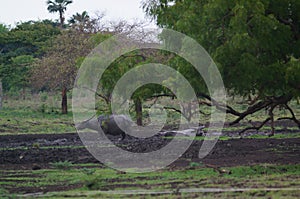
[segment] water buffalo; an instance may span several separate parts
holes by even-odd
[[[129,131],[133,123],[131,119],[128,116],[124,115],[112,115],[108,116],[104,115],[101,115],[97,118],[93,118],[82,122],[76,125],[77,130],[81,130],[86,128],[91,129],[96,131],[100,131],[99,127],[102,128],[103,132],[106,134],[114,135],[115,136],[120,135],[122,136],[121,140],[123,140],[124,139],[126,135],[124,131]]]

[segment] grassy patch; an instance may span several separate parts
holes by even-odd
[[[163,192],[168,191],[172,193],[156,194],[157,197],[173,197],[178,196],[186,198],[196,195],[201,196],[221,197],[234,196],[248,198],[261,195],[262,197],[269,196],[273,197],[286,195],[292,197],[300,195],[296,193],[287,190],[277,191],[262,191],[263,188],[292,188],[296,190],[300,188],[300,165],[262,165],[223,168],[230,171],[230,173],[222,174],[212,168],[208,168],[201,164],[196,164],[184,169],[172,170],[167,169],[149,173],[136,174],[130,173],[126,174],[107,168],[88,167],[96,165],[81,165],[81,168],[74,168],[79,165],[73,165],[67,169],[57,169],[57,168],[33,171],[20,172],[16,171],[1,171],[4,174],[0,181],[1,186],[8,190],[13,187],[37,187],[46,189],[50,186],[63,186],[66,188],[74,185],[78,185],[82,188],[77,188],[73,190],[46,194],[42,198],[85,197],[99,197],[108,198],[129,197],[128,195],[120,194],[113,195],[105,193],[108,191],[118,191],[143,190]],[[178,191],[184,192],[184,190],[196,190],[202,188],[211,189],[219,188],[223,189],[236,188],[251,188],[256,191],[239,192],[217,193],[213,194],[196,192],[197,193],[179,193]],[[131,194],[133,198],[139,198],[140,195]],[[15,184],[3,183],[8,180]],[[152,194],[145,195],[146,198]],[[13,176],[13,172],[17,172]],[[21,175],[26,173],[26,176]]]
[[[73,165],[71,162],[67,161],[60,161],[58,162],[50,163],[52,167],[54,167],[56,169],[64,169],[66,170],[71,169],[71,168]]]
[[[71,112],[67,115],[60,114],[60,96],[46,93],[42,93],[40,94],[27,96],[27,100],[6,99],[3,104],[4,108],[0,110],[0,134],[25,134],[32,133],[30,134],[45,133],[57,133],[74,132],[76,131],[74,127],[72,114]],[[263,111],[248,116],[245,121],[262,121],[267,117],[267,113]],[[179,118],[177,113],[170,112],[167,125],[179,124]],[[229,127],[223,128],[223,131],[239,131],[248,126],[250,124],[246,124],[242,126]],[[295,110],[295,114],[298,118],[300,115],[300,105],[293,100],[290,105]],[[297,126],[276,126],[276,130],[298,130]],[[289,116],[287,111],[276,109],[274,114],[282,117]],[[238,111],[245,109],[245,105],[241,104],[233,103]],[[226,119],[227,122],[233,121],[236,118],[227,114]],[[205,117],[201,117],[201,122],[204,123],[209,122],[210,117]],[[264,126],[260,131],[270,131],[270,126]],[[203,106],[204,112],[210,112],[210,108]],[[71,106],[71,99],[69,99],[69,109]]]
[[[75,132],[73,121],[72,113],[65,115],[60,114],[60,108],[61,100],[59,95],[48,93],[41,93],[39,94],[31,95],[27,95],[25,100],[19,99],[15,99],[12,97],[6,97],[3,103],[3,107],[0,111],[0,135],[7,134],[25,134],[32,133],[30,134],[47,133],[58,133]],[[69,107],[71,107],[71,101],[69,98]]]
[[[58,133],[75,132],[75,129],[73,125],[73,121],[72,114],[64,115],[57,113],[44,113],[33,110],[29,108],[19,109],[18,110],[11,108],[5,108],[0,111],[0,132],[3,136],[3,134],[25,134],[32,133],[30,134],[47,133]]]
[[[0,198],[4,199],[15,198],[14,195],[8,194],[10,193],[6,190],[0,187]]]

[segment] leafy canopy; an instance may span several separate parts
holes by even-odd
[[[299,73],[293,73],[292,77],[290,72],[299,70],[300,45],[300,35],[299,31],[300,25],[300,1],[296,0],[284,0],[280,1],[266,0],[232,0],[228,1],[218,0],[193,1],[193,0],[152,0],[143,2],[143,8],[149,16],[156,20],[157,24],[161,27],[171,28],[184,33],[196,39],[213,57],[218,64],[222,73],[227,88],[232,94],[247,95],[250,93],[262,96],[260,97],[289,95],[298,96],[300,95],[299,85],[295,79],[300,79]]]
[[[7,91],[11,89],[17,89],[21,87],[22,82],[29,77],[28,71],[32,62],[27,60],[32,60],[35,58],[39,58],[43,56],[51,44],[53,40],[60,32],[56,24],[48,20],[43,21],[30,21],[23,23],[18,24],[16,27],[10,30],[6,29],[0,32],[0,64],[0,78],[2,78],[4,90]]]

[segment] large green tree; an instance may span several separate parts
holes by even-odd
[[[300,96],[300,74],[299,70],[300,64],[299,60],[300,56],[300,1],[296,0],[232,0],[228,1],[218,0],[206,0],[202,1],[186,0],[144,0],[143,7],[146,13],[155,20],[159,26],[174,29],[190,36],[198,41],[213,57],[221,71],[228,93],[232,95],[247,96],[251,96],[251,101],[246,109],[241,112],[235,110],[231,107],[218,104],[218,108],[234,115],[238,118],[230,124],[235,124],[239,122],[249,115],[258,111],[266,109],[269,111],[269,117],[258,126],[250,127],[256,130],[269,121],[273,124],[274,118],[273,112],[276,107],[284,107],[292,113],[289,118],[296,122],[300,129],[300,122],[296,117],[289,105],[290,101]],[[215,104],[212,99],[203,92],[198,91],[198,96],[210,101],[210,105]],[[274,134],[274,127],[272,131]]]
[[[22,90],[22,98],[25,99],[25,89],[29,87],[29,82],[28,84],[29,76],[29,72],[33,65],[35,59],[30,55],[22,55],[15,57],[11,58],[11,63],[5,66],[0,67],[0,73],[3,74],[2,80],[6,83],[8,84],[6,86],[10,88],[10,90],[17,91]]]
[[[58,12],[59,14],[60,26],[63,27],[64,25],[64,23],[65,19],[64,14],[66,10],[68,5],[74,2],[71,0],[57,0],[51,1],[53,0],[48,0],[47,3],[48,7],[47,8],[50,13],[54,13]]]
[[[16,91],[24,88],[23,84],[25,79],[28,78],[28,68],[33,58],[39,58],[43,56],[51,44],[53,40],[51,40],[61,32],[52,21],[44,20],[46,21],[36,21],[38,22],[31,21],[18,24],[16,27],[10,30],[7,30],[0,32],[0,73],[0,77],[3,81],[3,87],[4,91],[7,91],[13,89]]]
[[[142,49],[130,52],[123,55],[114,61],[106,70],[103,74],[99,83],[98,88],[98,96],[103,97],[109,106],[110,105],[112,94],[118,81],[129,71],[135,67],[138,67],[144,64],[155,62],[162,62],[167,58],[159,56],[161,52],[150,49]],[[143,125],[143,103],[147,100],[151,99],[160,94],[164,91],[162,87],[156,84],[147,84],[136,90],[133,94],[130,99],[125,100],[131,100],[133,105],[132,107],[135,114],[136,120],[138,125]],[[127,95],[126,91],[122,90],[123,91],[117,91],[117,93]],[[141,79],[137,79],[131,81],[141,81]],[[127,85],[126,87],[128,90],[131,85]],[[146,72],[141,74],[147,76]],[[124,97],[123,95],[120,99]],[[155,57],[155,59],[152,58]]]

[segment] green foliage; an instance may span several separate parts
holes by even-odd
[[[70,26],[75,29],[82,32],[95,32],[95,25],[97,22],[97,20],[95,19],[91,19],[87,12],[88,11],[84,11],[80,14],[81,13],[77,13],[70,18],[68,22],[69,22]]]
[[[287,83],[291,88],[291,90],[296,97],[300,97],[300,60],[292,57],[292,58],[288,65],[285,78]]]
[[[121,96],[116,99],[120,99],[119,104],[123,104],[125,98],[130,100],[133,104],[132,108],[136,112],[135,117],[136,115],[137,120],[141,120],[142,110],[142,103],[146,100],[153,98],[153,96],[165,93],[170,93],[170,91],[164,87],[160,85],[156,84],[150,84],[144,85],[138,88],[134,88],[131,86],[136,86],[140,82],[144,82],[147,77],[149,79],[148,72],[143,72],[141,66],[148,63],[161,61],[164,62],[166,58],[161,56],[161,52],[150,49],[144,49],[140,50],[134,50],[128,53],[124,54],[111,63],[105,71],[98,71],[103,73],[103,74],[98,85],[98,93],[101,94],[101,98],[108,104],[106,109],[101,108],[98,112],[103,115],[102,109],[109,113],[111,110],[110,103],[112,91]],[[119,80],[129,71],[134,68],[139,70],[139,75],[133,80],[131,81],[136,83],[126,85],[127,90],[120,88],[118,91],[115,87]],[[105,60],[99,60],[98,58],[90,57],[87,61],[88,61],[90,68],[94,68],[101,63],[105,63]],[[129,90],[135,93],[128,93]]]
[[[64,22],[65,20],[64,15],[63,17],[65,11],[66,11],[68,5],[74,2],[71,0],[53,0],[55,1],[48,0],[47,3],[48,7],[47,8],[50,13],[53,13],[58,12],[59,14],[60,24],[62,28],[64,26]]]
[[[23,55],[12,58],[11,59],[11,65],[8,65],[7,70],[12,70],[8,72],[4,72],[2,73],[9,75],[4,77],[3,78],[3,79],[5,82],[9,82],[9,85],[7,85],[11,88],[19,89],[28,86],[28,80],[29,72],[35,60],[31,55]],[[6,79],[9,78],[10,78],[10,80]],[[2,72],[1,70],[0,74]]]
[[[224,1],[220,0],[212,1],[191,1],[156,0],[154,1],[144,1],[143,6],[147,14],[156,20],[159,26],[174,29],[184,33],[196,39],[213,57],[221,69],[226,88],[234,94],[244,95],[248,95],[249,93],[258,94],[262,97],[269,96],[295,95],[295,90],[299,91],[298,76],[294,77],[290,72],[297,70],[291,58],[293,56],[298,59],[300,55],[299,51],[300,47],[300,35],[299,31],[300,23],[300,2],[296,0],[273,1],[271,0],[256,0]]]
[[[45,104],[41,104],[38,109],[39,112],[44,113],[45,113],[47,109],[47,105]]]
[[[8,27],[4,24],[1,24],[0,22],[0,34],[1,34],[5,33],[9,31]]]
[[[101,43],[101,42],[105,41],[105,40],[110,38],[111,36],[112,38],[112,34],[107,34],[98,33],[91,35],[91,37],[89,38],[89,42],[93,44],[94,48],[95,47]]]
[[[46,102],[48,98],[49,94],[50,93],[45,92],[41,92],[39,93],[40,99],[42,102]]]
[[[56,24],[48,20],[42,21],[30,21],[18,24],[15,28],[11,30],[6,34],[2,36],[5,41],[7,41],[2,44],[1,42],[3,53],[7,54],[8,57],[14,57],[20,55],[20,54],[31,55],[35,57],[39,57],[43,55],[52,42],[52,39],[59,34],[60,34],[60,30],[56,26]]]
[[[29,72],[35,59],[42,56],[51,44],[52,40],[56,35],[60,34],[60,30],[56,27],[54,23],[48,20],[42,21],[31,21],[18,24],[16,27],[10,30],[1,31],[0,36],[0,52],[1,50],[0,59],[0,76],[3,80],[3,86],[5,92],[11,89],[16,90],[28,86],[28,82]]]

